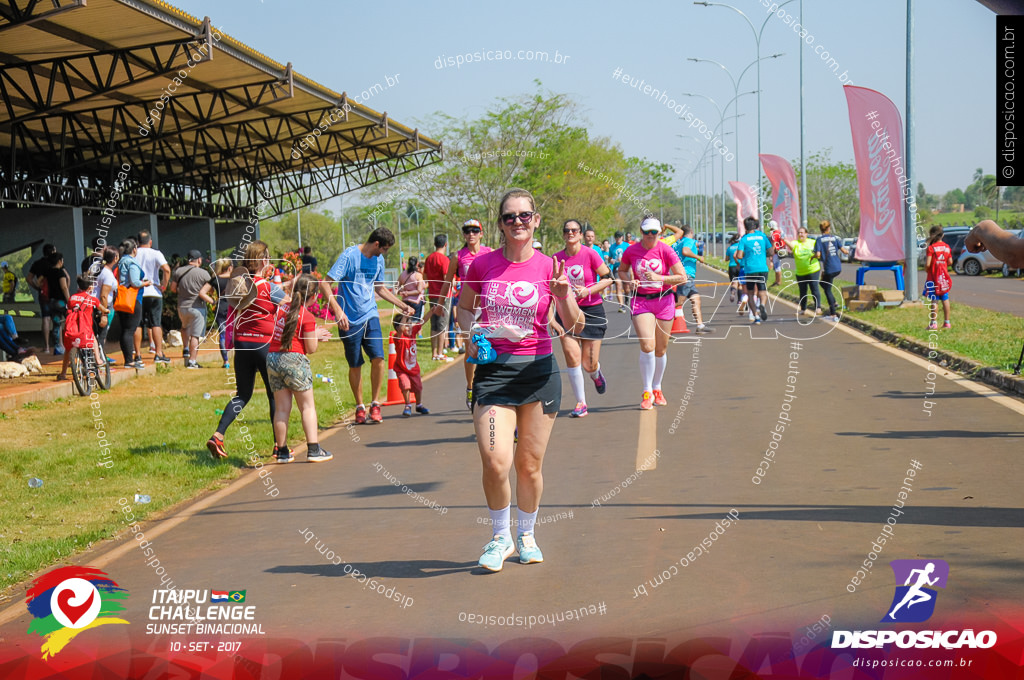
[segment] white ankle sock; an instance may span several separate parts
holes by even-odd
[[[600,364],[598,363],[594,371],[590,372],[588,372],[588,374],[592,379],[596,380],[597,377],[600,373]]]
[[[511,541],[512,536],[510,529],[510,504],[502,509],[498,510],[492,510],[488,507],[492,525],[492,535],[503,535]]]
[[[533,532],[539,508],[532,513],[527,513],[520,508],[517,507],[517,524],[518,522],[517,534],[523,534]]]

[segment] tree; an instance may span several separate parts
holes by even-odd
[[[947,192],[942,199],[941,208],[946,211],[951,211],[957,205],[966,203],[966,198],[962,189],[957,188]]]
[[[833,233],[839,236],[856,236],[859,231],[860,211],[856,167],[849,163],[831,162],[831,148],[829,147],[812,155],[805,160],[807,172],[807,184],[808,226],[813,227],[825,218],[833,224]],[[795,163],[798,182],[799,184],[799,163]]]

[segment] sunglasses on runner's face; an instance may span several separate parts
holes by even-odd
[[[529,211],[525,211],[520,213],[505,213],[500,216],[505,225],[514,225],[517,218],[524,224],[526,224],[538,213]]]
[[[567,235],[574,234],[579,234],[580,230],[578,229],[567,228],[563,229],[563,234]]]
[[[482,234],[482,229],[477,227],[464,227],[461,231],[465,234]]]

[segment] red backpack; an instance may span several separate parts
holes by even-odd
[[[94,341],[92,307],[77,301],[72,301],[72,306],[68,311],[65,322],[64,334],[66,341],[70,340],[73,347],[90,347]]]

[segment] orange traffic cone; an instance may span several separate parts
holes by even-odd
[[[390,332],[388,342],[389,346],[388,355],[388,377],[386,401],[382,405],[387,406],[405,403],[394,368],[394,365],[397,358],[397,353],[394,338],[395,332]]]
[[[688,334],[691,332],[688,328],[683,312],[682,305],[676,307],[674,322],[670,333],[671,335]]]

